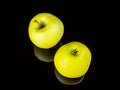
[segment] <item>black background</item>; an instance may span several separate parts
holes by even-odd
[[[70,1],[65,2],[65,0],[55,1],[38,0],[35,0],[26,2],[22,1],[15,1],[11,6],[7,8],[7,12],[10,8],[11,13],[8,14],[12,16],[13,17],[9,19],[14,22],[14,25],[15,33],[13,33],[14,38],[15,42],[16,42],[14,46],[15,50],[13,53],[14,58],[11,62],[10,60],[7,68],[10,80],[9,80],[8,84],[12,82],[13,80],[14,84],[11,85],[13,86],[18,90],[25,89],[38,90],[47,89],[54,90],[52,89],[59,90],[57,89],[66,90],[70,89],[72,90],[76,90],[80,89],[85,90],[92,89],[96,90],[97,89],[115,88],[116,85],[114,81],[114,76],[113,78],[114,71],[112,67],[110,67],[115,65],[112,61],[112,39],[113,41],[112,35],[112,31],[108,29],[111,27],[109,23],[110,23],[110,16],[109,12],[111,9],[108,5],[108,3],[102,2],[87,2]],[[48,12],[53,14],[60,18],[64,25],[64,29],[65,31],[62,39],[63,43],[66,43],[72,41],[78,41],[82,42],[87,45],[90,49],[92,53],[92,61],[89,69],[84,79],[80,84],[73,86],[69,86],[61,84],[56,78],[54,74],[54,66],[53,62],[51,63],[45,63],[38,60],[34,55],[32,42],[29,40],[28,31],[28,26],[30,21],[32,17],[41,12]]]

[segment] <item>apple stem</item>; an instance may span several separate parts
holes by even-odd
[[[75,56],[76,55],[78,51],[75,49],[72,51],[72,54]]]
[[[44,28],[45,27],[45,23],[41,23],[41,24],[36,20],[33,21],[37,23],[40,25],[39,29]]]
[[[37,20],[36,20],[33,21],[37,23],[40,24]]]

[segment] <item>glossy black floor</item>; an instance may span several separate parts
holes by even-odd
[[[15,46],[17,52],[15,53],[16,57],[13,63],[8,64],[9,66],[8,71],[11,72],[10,74],[14,79],[16,90],[20,90],[24,88],[24,89],[39,90],[45,89],[56,90],[60,89],[61,90],[80,90],[78,89],[86,90],[91,89],[95,90],[100,89],[115,88],[115,84],[111,81],[114,81],[113,73],[114,75],[113,68],[110,66],[115,64],[113,63],[112,62],[112,40],[113,42],[112,35],[112,31],[108,31],[109,24],[108,23],[110,18],[108,14],[109,9],[107,8],[105,4],[102,4],[102,6],[98,3],[94,4],[91,2],[76,2],[72,1],[68,2],[62,1],[52,1],[38,0],[34,0],[32,1],[28,1],[28,3],[20,1],[19,1],[15,3],[18,3],[14,5],[16,9],[12,11],[16,12],[13,15],[14,19],[15,17],[16,27],[15,25],[16,31],[15,29],[16,34],[15,41],[17,42],[16,47]],[[79,84],[71,85],[65,85],[62,83],[56,78],[54,65],[53,62],[47,63],[41,61],[35,56],[34,51],[34,46],[30,40],[29,41],[28,32],[28,28],[29,22],[32,17],[41,12],[47,12],[51,13],[55,15],[61,19],[64,25],[64,29],[65,31],[63,36],[61,40],[63,44],[64,44],[71,41],[79,41],[87,45],[90,49],[92,53],[92,59],[90,67],[83,80]],[[11,66],[14,64],[15,67]]]

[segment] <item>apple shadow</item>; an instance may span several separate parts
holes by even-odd
[[[77,78],[69,78],[65,77],[59,73],[56,69],[56,67],[54,71],[56,77],[58,80],[60,82],[65,85],[75,85],[80,84],[83,80],[85,76],[85,75],[81,77]]]
[[[59,47],[62,46],[62,41],[60,41],[57,45],[49,49],[43,49],[38,47],[34,45],[33,49],[34,47],[34,54],[36,57],[37,58],[41,61],[44,62],[48,63],[53,61],[54,60],[54,56]]]

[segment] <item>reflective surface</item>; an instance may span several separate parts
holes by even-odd
[[[113,41],[112,34],[113,32],[108,28],[112,26],[109,24],[111,19],[110,14],[106,14],[110,7],[108,7],[103,2],[99,5],[100,2],[96,3],[96,4],[85,1],[84,3],[75,1],[68,1],[66,4],[65,0],[61,1],[55,0],[56,1],[36,0],[31,0],[26,3],[25,2],[20,0],[21,1],[14,1],[14,6],[9,10],[14,12],[9,13],[11,16],[8,17],[8,11],[7,13],[9,6],[6,11],[7,12],[6,16],[7,18],[11,18],[11,20],[5,21],[7,23],[2,23],[6,25],[9,23],[13,24],[9,27],[9,29],[4,30],[7,34],[7,30],[11,32],[9,37],[13,36],[11,34],[15,35],[14,40],[15,38],[15,44],[13,44],[12,50],[7,52],[6,52],[4,57],[8,57],[9,58],[6,54],[13,54],[10,56],[16,56],[12,62],[13,58],[8,60],[10,63],[8,67],[9,73],[5,74],[7,75],[3,81],[10,75],[10,81],[9,85],[14,79],[15,84],[10,85],[12,86],[16,86],[17,90],[22,90],[23,88],[27,90],[31,89],[34,90],[71,90],[96,90],[100,89],[103,90],[110,87],[114,87],[115,89],[114,85],[118,85],[112,80],[118,80],[117,77],[118,76],[112,77],[118,73],[118,71],[116,67],[114,70],[114,66],[120,66],[118,65],[114,65],[115,60],[112,61],[113,51],[112,53],[113,46],[112,48]],[[53,58],[52,53],[47,54],[46,52],[50,52],[45,50],[39,49],[33,45],[28,36],[28,28],[29,22],[33,16],[40,12],[48,12],[52,13],[61,19],[65,27],[65,31],[62,39],[62,43],[64,44],[71,41],[79,41],[87,45],[90,49],[92,53],[92,59],[90,67],[88,71],[82,81],[78,82],[80,81],[74,80],[79,84],[73,85],[68,85],[62,84],[59,80],[55,75],[55,68],[53,62]],[[13,42],[9,43],[6,39],[5,41],[8,48],[11,48],[11,43]],[[48,60],[48,57],[44,57],[44,52],[47,56],[51,56]],[[6,59],[2,58],[1,61],[6,61]],[[9,38],[6,34],[4,35],[8,38]],[[13,31],[13,28],[15,28],[15,31]],[[105,6],[106,6],[108,8],[103,7]],[[51,63],[46,63],[46,62],[50,62]],[[13,49],[15,49],[15,53]],[[14,23],[10,22],[13,21]],[[6,80],[5,83],[7,82]]]
[[[44,62],[48,62],[48,63],[53,61],[55,52],[56,52],[58,48],[62,45],[62,41],[60,41],[57,45],[49,49],[45,49],[39,48],[38,47],[34,45],[34,54],[39,60]]]
[[[79,84],[83,81],[85,76],[83,76],[79,78],[67,78],[63,76],[55,69],[55,75],[59,82],[65,85],[75,85]]]

